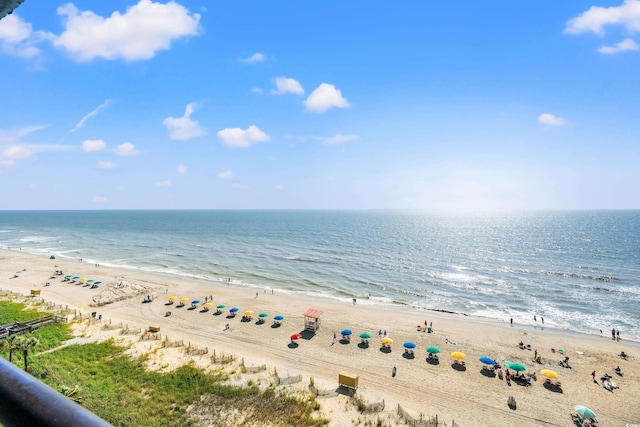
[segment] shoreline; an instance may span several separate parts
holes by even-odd
[[[483,316],[471,313],[419,306],[407,302],[395,301],[387,302],[377,301],[367,298],[358,298],[359,304],[386,310],[409,311],[415,313],[426,313],[447,316],[459,316],[480,322],[487,322],[491,324],[504,325],[508,319],[501,320],[500,318]],[[181,272],[165,272],[133,266],[122,266],[110,264],[98,264],[104,268],[129,271],[133,274],[137,272],[181,280],[189,280],[217,286],[227,284],[226,280],[221,278],[207,277]],[[268,289],[276,289],[283,294],[298,298],[314,299],[319,298],[331,302],[350,303],[350,297],[343,297],[321,293],[316,293],[286,289],[282,289],[231,280],[231,285],[247,289],[257,289],[261,291]],[[595,332],[589,332],[569,327],[564,328],[556,325],[542,326],[538,323],[529,323],[515,322],[514,327],[526,328],[562,334],[595,338],[608,338],[608,330],[604,329],[602,336]],[[85,265],[93,265],[93,260],[86,260],[64,255],[54,254],[57,260]],[[1,251],[27,254],[39,257],[50,257],[51,253],[17,250],[2,246]],[[625,342],[640,346],[640,338],[637,340],[625,338]]]
[[[373,401],[385,400],[389,411],[394,411],[398,404],[413,411],[447,420],[453,419],[462,426],[489,425],[500,427],[512,425],[569,425],[568,414],[577,403],[588,406],[596,412],[602,425],[622,425],[640,420],[640,365],[640,352],[637,343],[612,341],[598,336],[570,334],[565,331],[541,330],[491,319],[414,309],[406,306],[385,307],[372,304],[343,302],[275,290],[274,294],[254,287],[237,284],[170,276],[142,271],[106,267],[15,251],[0,251],[0,288],[27,294],[33,289],[38,289],[46,301],[69,305],[85,313],[96,311],[106,320],[144,327],[157,324],[167,336],[245,358],[248,364],[276,366],[279,371],[313,377],[319,389],[336,389],[338,371],[347,370],[360,376],[360,396]],[[169,295],[200,299],[213,294],[214,305],[222,303],[245,310],[269,313],[267,323],[262,325],[221,316],[165,305]],[[482,356],[521,362],[539,377],[532,387],[509,386],[502,380],[481,375],[478,358]],[[143,305],[141,294],[95,308],[93,298],[120,280],[138,286],[147,294],[156,293],[159,300]],[[288,347],[290,334],[300,332],[304,325],[302,314],[309,308],[323,310],[321,327],[315,336],[300,341],[297,347]],[[51,280],[51,286],[44,286],[55,268],[104,282],[98,290],[61,282],[59,278]],[[623,369],[624,377],[616,378],[620,389],[610,392],[591,381],[591,371],[612,373],[617,364]],[[547,390],[538,371],[546,367],[556,370],[562,379],[563,393]],[[452,369],[449,353],[455,350],[467,353],[465,372]],[[391,353],[382,352],[375,332],[380,330],[389,331],[394,342]],[[425,363],[425,346],[440,346],[440,365]],[[558,367],[559,355],[550,349],[563,349],[571,358],[572,370]],[[352,329],[355,338],[346,343],[332,340],[333,334],[347,328]],[[366,331],[374,336],[368,348],[358,348],[358,334]],[[414,341],[417,347],[414,358],[404,355],[402,345],[403,341]],[[433,323],[434,333],[417,332],[416,326],[427,320]],[[279,329],[270,327],[271,319],[279,313],[286,318]],[[518,400],[518,410],[510,411],[505,403],[511,394]],[[548,365],[531,364],[534,348]],[[532,346],[532,351],[518,349],[519,340]],[[625,362],[617,355],[624,350],[630,357]],[[340,420],[339,407],[328,418]],[[15,271],[28,269],[12,280]],[[395,366],[398,372],[396,378],[390,375]],[[339,420],[331,425],[340,426]]]

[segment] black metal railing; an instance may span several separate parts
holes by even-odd
[[[0,424],[6,427],[49,427],[53,426],[64,427],[107,427],[111,425],[83,407],[70,400],[12,364],[0,356]]]

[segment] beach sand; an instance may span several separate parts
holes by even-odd
[[[133,270],[112,268],[12,251],[0,251],[0,289],[26,294],[37,288],[45,301],[66,305],[84,313],[95,312],[103,316],[102,322],[123,323],[132,328],[160,327],[161,333],[173,340],[179,340],[244,359],[247,366],[265,365],[276,368],[281,376],[302,374],[307,385],[311,376],[320,390],[336,390],[339,371],[348,371],[359,375],[359,394],[367,402],[385,401],[384,415],[395,414],[399,404],[413,415],[436,416],[451,426],[451,420],[462,426],[569,426],[574,405],[585,405],[595,411],[601,426],[621,426],[640,423],[640,347],[633,343],[612,341],[606,324],[604,337],[573,334],[521,325],[510,326],[507,318],[502,322],[401,307],[378,307],[359,300],[356,304],[287,294],[277,289],[258,289],[233,283],[194,280]],[[480,356],[523,363],[538,376],[530,388],[483,375]],[[164,305],[170,295],[204,301],[206,296],[213,296],[213,305],[227,304],[223,315],[213,316],[214,311],[189,310],[190,304],[180,308]],[[300,339],[296,348],[290,348],[290,336],[304,330],[303,314],[309,307],[323,311],[320,330],[310,339]],[[346,425],[337,398],[320,399],[324,414],[330,418],[333,426]],[[98,289],[62,282],[62,277],[49,278],[55,270],[104,282]],[[547,368],[560,374],[562,393],[546,387],[539,370]],[[620,387],[612,392],[593,382],[591,374],[595,369],[597,379],[607,372]],[[450,355],[454,350],[466,353],[466,371],[453,369]],[[439,365],[427,364],[425,348],[432,345],[441,348]],[[380,352],[379,330],[387,331],[393,340],[391,353]],[[98,307],[93,298],[105,300],[118,292],[138,295]],[[404,357],[402,343],[409,340],[416,344],[415,358]],[[360,348],[358,335],[364,331],[372,334],[369,348]],[[416,327],[426,321],[433,323],[434,333],[418,332]],[[342,329],[352,329],[351,343],[340,343]],[[244,310],[255,311],[253,322],[240,322]],[[272,328],[272,318],[276,315],[285,316],[280,328]],[[240,314],[232,319],[226,318],[229,307],[239,307]],[[255,324],[259,312],[267,312],[269,316],[263,325]],[[512,410],[506,405],[510,395],[516,399],[518,409]],[[541,357],[545,366],[532,363],[535,349]],[[557,365],[564,356],[569,356],[570,369]],[[143,298],[154,293],[157,298],[152,303],[142,303]],[[517,348],[520,341],[531,346],[531,350]],[[615,375],[615,366],[620,366],[623,376]],[[128,285],[125,289],[114,286],[122,281]],[[626,361],[620,357],[621,350],[629,355]],[[551,350],[563,349],[563,355]]]

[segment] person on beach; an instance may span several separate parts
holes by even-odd
[[[619,330],[616,330],[617,341],[620,341],[620,334]]]
[[[592,375],[592,378],[594,382],[597,382],[595,378],[596,376],[596,371],[594,370],[591,375]]]
[[[544,324],[544,318],[545,317],[541,316],[541,323]]]
[[[513,323],[513,318],[510,318],[510,324],[512,327]]]
[[[615,328],[612,328],[611,332],[612,336],[612,340],[615,340]]]
[[[353,305],[356,305],[356,298],[353,298]]]
[[[534,317],[534,322],[538,323],[537,322],[537,318],[535,314],[534,313],[533,319]]]

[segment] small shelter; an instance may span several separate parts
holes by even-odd
[[[309,309],[303,314],[305,322],[305,330],[311,331],[315,333],[319,329],[320,325],[320,317],[323,312],[319,310],[313,309]]]

